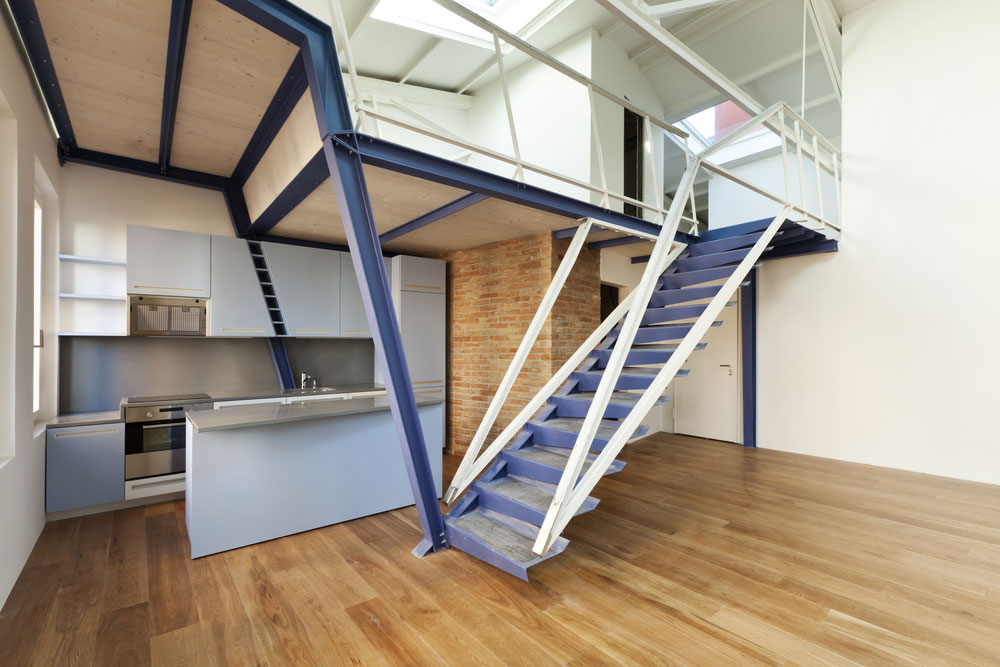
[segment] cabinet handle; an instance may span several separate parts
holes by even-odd
[[[368,330],[346,330],[342,333],[347,334],[353,334],[370,335],[372,331]]]
[[[97,435],[107,435],[120,433],[118,428],[106,429],[87,431],[57,433],[53,436],[58,439],[65,438],[70,438],[83,437]]]
[[[194,288],[176,287],[168,286],[146,285],[141,285],[133,284],[132,289],[163,289],[179,291],[204,292],[205,290],[201,288]]]
[[[296,333],[303,334],[313,333],[332,334],[333,332],[332,330],[324,329],[296,329]]]
[[[412,284],[404,283],[403,286],[404,289],[417,289],[438,290],[440,291],[444,289],[443,287],[426,285]]]
[[[445,393],[443,389],[435,390],[414,391],[414,395],[437,394]]]
[[[444,380],[432,380],[428,381],[415,381],[410,384],[417,385],[429,385],[444,384]]]
[[[137,483],[130,485],[133,490],[156,487],[158,486],[171,485],[186,482],[182,479],[174,479],[170,480],[165,480],[142,483]]]

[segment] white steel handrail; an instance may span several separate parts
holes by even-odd
[[[534,546],[535,553],[544,553],[550,543],[549,536],[565,502],[582,469],[604,415],[649,301],[662,271],[658,270],[663,259],[668,256],[691,188],[699,168],[699,162],[696,157],[688,165],[671,205],[661,231],[641,280],[633,291],[636,295],[619,332],[614,349],[604,371],[543,522]]]
[[[518,414],[477,459],[471,464],[463,475],[456,475],[449,487],[458,489],[446,502],[450,504],[476,478],[527,423],[555,392],[584,361],[593,350],[608,334],[627,312],[636,295],[634,291],[625,297],[615,309],[576,350],[550,379],[521,410]],[[668,256],[661,261],[657,271],[661,273],[688,247],[684,244],[675,244]],[[472,458],[467,451],[463,461]]]
[[[588,218],[578,228],[549,286],[544,294],[511,362],[507,369],[455,475],[455,479],[463,479],[471,467],[508,396],[536,341],[585,243],[593,222]],[[461,492],[452,484],[445,495],[444,500],[448,504]]]
[[[586,472],[573,487],[570,496],[549,524],[549,514],[554,514],[551,506],[533,549],[536,554],[544,554],[579,509],[601,477],[638,427],[659,396],[663,393],[740,284],[744,281],[747,275],[773,240],[774,236],[788,218],[789,210],[786,206],[774,219],[733,273],[725,282],[657,375]]]

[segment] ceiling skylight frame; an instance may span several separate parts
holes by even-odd
[[[486,31],[453,14],[432,0],[379,0],[371,14],[372,19],[424,32],[437,38],[450,40],[493,51],[495,47],[492,36]],[[516,33],[540,14],[545,7],[537,7],[537,0],[497,0],[492,4],[487,0],[455,0],[484,18],[510,32]]]

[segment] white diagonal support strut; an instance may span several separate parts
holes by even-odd
[[[548,532],[540,533],[534,552],[544,554],[559,535],[596,485],[600,478],[634,433],[659,396],[663,393],[699,342],[772,241],[775,235],[787,219],[791,208],[785,207],[774,219],[712,300],[637,402],[626,419],[622,421],[614,434],[573,489],[557,516],[553,517],[552,527]]]
[[[459,488],[460,483],[468,474],[490,430],[493,426],[550,313],[552,308],[575,264],[592,226],[592,222],[589,218],[578,227],[570,245],[541,301],[531,322],[476,432],[444,498],[449,505],[465,487]]]
[[[681,180],[641,280],[633,291],[636,295],[621,328],[611,355],[559,482],[533,548],[536,554],[544,554],[551,543],[550,535],[555,521],[582,469],[614,390],[651,296],[662,271],[660,267],[663,260],[669,253],[700,163],[696,157],[689,164]]]

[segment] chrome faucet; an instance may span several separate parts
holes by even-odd
[[[311,388],[307,385],[311,382],[313,387],[315,387],[315,380],[306,372],[302,370],[300,381],[300,388],[304,389]]]

